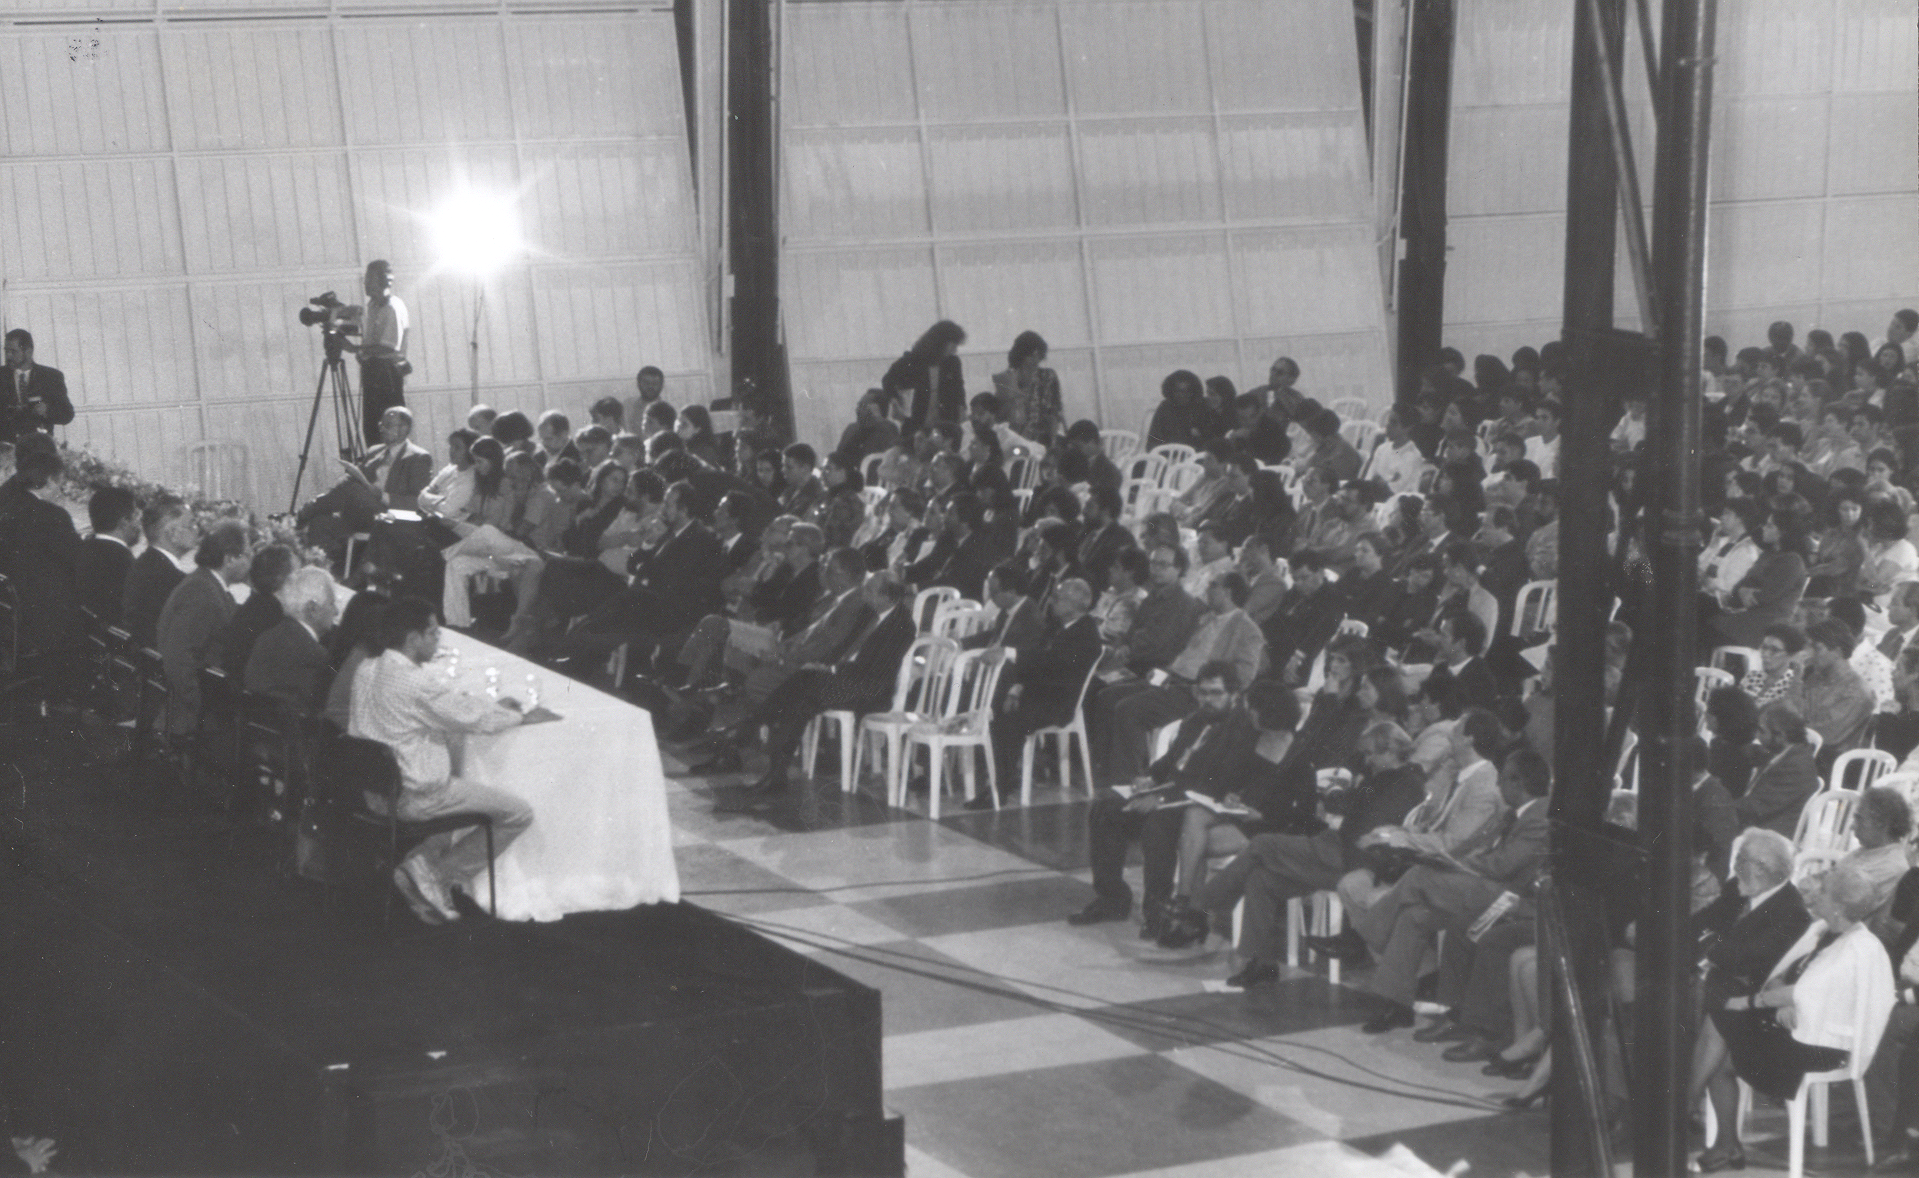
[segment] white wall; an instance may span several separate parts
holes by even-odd
[[[1160,379],[1177,367],[1258,385],[1275,355],[1292,354],[1304,368],[1301,386],[1320,396],[1391,399],[1350,6],[1342,0],[1274,4],[1267,0],[987,0],[891,4],[827,1],[789,6],[784,61],[783,314],[802,438],[832,442],[858,397],[933,320],[950,317],[970,332],[963,354],[969,392],[988,390],[1015,334],[1030,327],[1049,340],[1069,419],[1091,415],[1116,428],[1138,428],[1158,401]]]
[[[258,508],[284,510],[320,360],[319,335],[295,319],[307,297],[330,288],[357,302],[360,267],[373,256],[391,258],[414,322],[408,395],[421,441],[437,452],[471,400],[468,353],[477,287],[473,279],[437,271],[423,217],[461,182],[518,193],[528,253],[488,281],[480,329],[479,399],[502,407],[567,409],[583,422],[587,404],[607,392],[629,395],[641,364],[661,365],[677,398],[708,400],[713,366],[671,16],[627,11],[546,13],[359,12],[308,3],[275,3],[278,19],[225,18],[204,3],[185,10],[119,0],[62,23],[72,3],[38,4],[36,22],[0,23],[0,319],[34,332],[39,360],[65,370],[80,414],[67,435],[158,480],[187,481],[186,445],[205,439],[239,443],[249,459],[243,489]],[[315,445],[320,476],[330,482],[329,437]],[[92,19],[103,7],[117,10],[113,24]]]
[[[1763,344],[1766,324],[1782,317],[1798,327],[1881,334],[1894,308],[1919,305],[1919,107],[1919,29],[1910,0],[1720,0],[1716,58],[1706,328],[1734,345]],[[1460,6],[1450,161],[1450,250],[1446,309],[1448,341],[1468,355],[1487,351],[1505,358],[1517,347],[1558,337],[1563,278],[1568,92],[1573,4],[1514,0],[1468,0]],[[1643,101],[1632,112],[1634,143],[1649,219],[1654,140]],[[1640,322],[1622,237],[1616,290],[1620,326],[1635,327]],[[1645,95],[1638,32],[1629,22],[1625,58],[1629,101]]]

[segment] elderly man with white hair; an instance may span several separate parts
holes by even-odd
[[[332,578],[326,569],[310,565],[293,571],[276,594],[285,617],[258,638],[245,666],[243,681],[245,689],[278,699],[299,715],[313,715],[323,710],[333,671],[320,638],[331,630],[339,614]]]

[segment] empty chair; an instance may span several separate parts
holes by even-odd
[[[1509,633],[1515,636],[1523,636],[1556,630],[1556,580],[1532,581],[1524,585],[1517,596],[1509,626]]]
[[[1140,450],[1141,443],[1140,436],[1132,431],[1104,429],[1100,431],[1102,447],[1107,457],[1116,464],[1122,464]]]
[[[1746,675],[1761,665],[1761,654],[1756,648],[1728,645],[1713,648],[1710,666],[1725,670],[1734,676],[1735,682],[1742,681]]]
[[[1163,489],[1170,491],[1176,495],[1184,492],[1197,484],[1205,478],[1205,469],[1197,463],[1186,462],[1170,467],[1166,471],[1161,484]]]
[[[1701,713],[1700,720],[1703,729],[1704,721],[1704,709],[1712,692],[1722,686],[1736,686],[1736,681],[1729,671],[1713,667],[1695,667],[1695,707]]]
[[[1369,459],[1381,435],[1381,427],[1375,422],[1362,417],[1348,417],[1342,415],[1343,420],[1339,432],[1341,437],[1351,444],[1364,460]]]
[[[934,586],[918,591],[914,601],[912,615],[916,623],[916,628],[921,634],[930,633],[939,605],[959,598],[958,589],[946,586]]]
[[[929,756],[929,816],[938,819],[943,787],[943,764],[948,751],[960,752],[966,800],[971,801],[976,795],[976,759],[985,758],[988,782],[998,807],[997,777],[990,732],[997,683],[1006,663],[1013,658],[1013,652],[1001,646],[961,653],[955,661],[947,686],[947,699],[940,715],[913,725],[906,731],[903,761],[910,764],[915,746],[926,746]]]
[[[1793,839],[1798,859],[1805,862],[1819,857],[1834,862],[1849,851],[1853,846],[1852,817],[1859,795],[1851,790],[1827,789],[1812,796],[1802,809]]]
[[[930,633],[936,636],[950,638],[961,641],[977,634],[987,627],[988,619],[985,607],[982,603],[964,599],[943,602],[937,607]]]
[[[1153,448],[1148,454],[1159,457],[1169,465],[1175,465],[1191,461],[1196,453],[1193,447],[1181,444],[1167,443]]]
[[[902,755],[905,733],[914,725],[934,716],[944,701],[951,670],[960,648],[953,639],[921,634],[909,648],[896,678],[895,691],[889,710],[862,717],[851,763],[842,780],[843,792],[855,789],[869,741],[876,750],[889,804],[901,806],[905,788],[904,761]],[[816,740],[806,748],[806,770],[811,775]]]
[[[1157,452],[1135,455],[1120,467],[1123,480],[1141,480],[1152,486],[1162,485],[1165,471],[1173,464]]]
[[[878,453],[866,456],[861,462],[861,470],[864,484],[871,486],[877,483],[881,466],[885,455]]]
[[[1373,413],[1371,405],[1365,399],[1354,397],[1344,397],[1332,401],[1329,406],[1341,418],[1343,423],[1358,420],[1373,421]]]

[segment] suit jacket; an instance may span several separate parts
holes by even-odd
[[[95,535],[83,540],[76,555],[76,575],[79,604],[93,613],[105,625],[120,626],[124,610],[125,588],[135,560],[131,548],[117,540]]]
[[[219,637],[219,664],[233,682],[241,682],[254,645],[263,634],[280,623],[286,616],[277,598],[272,594],[259,592],[257,586],[246,602],[239,604],[221,631]]]
[[[1077,554],[1077,563],[1081,574],[1089,583],[1096,598],[1108,588],[1111,559],[1123,550],[1138,546],[1128,530],[1116,522],[1111,522],[1102,528],[1087,533],[1081,540]]]
[[[1002,646],[1017,652],[1014,666],[1028,658],[1029,652],[1043,639],[1047,628],[1044,614],[1035,598],[1021,596],[1012,608],[990,626],[960,643],[965,649],[983,649],[995,646]]]
[[[81,542],[70,515],[63,509],[36,496],[17,476],[0,485],[0,571],[12,579],[19,603],[19,630],[21,650],[27,654],[39,654],[64,648],[78,639],[76,568]]]
[[[1791,746],[1770,762],[1756,770],[1745,794],[1734,802],[1734,809],[1742,826],[1758,826],[1773,830],[1790,838],[1794,837],[1799,816],[1806,802],[1820,787],[1821,781],[1810,744],[1803,743]]]
[[[183,579],[168,598],[157,623],[156,642],[164,663],[170,687],[169,732],[190,733],[198,723],[200,698],[198,677],[201,668],[218,665],[219,635],[238,606],[217,573],[202,568]]]
[[[1443,681],[1449,679],[1456,682],[1464,705],[1491,709],[1498,705],[1501,694],[1498,683],[1481,657],[1474,657],[1456,670],[1445,666],[1436,667],[1430,675]]]
[[[785,578],[769,594],[765,609],[766,620],[778,626],[783,634],[792,635],[806,627],[822,591],[820,562],[815,560],[804,569]]]
[[[316,715],[324,709],[333,674],[324,649],[301,622],[294,618],[282,617],[280,621],[260,635],[247,658],[241,676],[245,689],[280,700],[301,716]]]
[[[75,415],[61,370],[33,363],[28,372],[25,404],[19,400],[13,369],[0,370],[0,442],[13,443],[24,433],[43,432],[53,425],[64,425],[73,421]]]
[[[402,444],[400,456],[388,465],[381,489],[386,493],[388,507],[405,510],[417,510],[419,493],[427,486],[433,475],[432,459],[428,451],[409,440]],[[371,478],[373,463],[371,458],[361,465],[362,472]]]
[[[1204,603],[1193,598],[1177,585],[1152,587],[1140,602],[1135,612],[1133,625],[1127,636],[1129,665],[1137,669],[1163,668],[1182,653],[1207,609]]]
[[[157,642],[157,623],[161,612],[172,592],[186,576],[170,557],[156,547],[149,546],[133,563],[127,577],[123,598],[122,621],[136,647],[155,647]]]
[[[690,630],[706,615],[720,612],[724,604],[721,588],[726,556],[717,537],[702,523],[694,519],[662,543],[639,582],[639,587],[647,591],[648,616],[645,627],[649,632],[670,634]]]
[[[821,684],[818,698],[824,709],[848,709],[862,713],[878,709],[890,702],[900,665],[917,634],[909,602],[903,602],[890,611],[868,632],[851,653],[841,658],[831,675]]]
[[[1011,679],[1022,688],[1021,709],[1037,728],[1070,722],[1088,671],[1100,658],[1102,651],[1097,620],[1088,613],[1067,626],[1050,625],[1041,641],[1029,653],[1023,652],[1009,670]]]
[[[1302,593],[1297,585],[1283,598],[1279,606],[1263,625],[1270,665],[1282,674],[1295,654],[1301,655],[1302,663],[1309,663],[1333,636],[1343,615],[1343,603],[1335,583],[1327,582],[1311,594]]]
[[[1452,926],[1471,923],[1506,890],[1520,895],[1524,909],[1533,883],[1545,866],[1548,838],[1547,802],[1539,797],[1505,816],[1502,833],[1494,844],[1460,859],[1467,871],[1424,863],[1407,872],[1398,886],[1401,905],[1422,904],[1444,915]]]
[[[965,416],[965,389],[961,362],[958,356],[946,356],[931,364],[918,359],[909,350],[892,364],[882,378],[881,386],[887,393],[905,404],[908,426],[915,430],[922,428],[930,421],[961,422]],[[929,387],[929,373],[935,369],[937,387]]]
[[[1707,968],[1703,984],[1709,1010],[1722,1005],[1727,997],[1756,994],[1779,960],[1812,922],[1800,891],[1789,882],[1750,911],[1735,881],[1694,917],[1694,926]]]
[[[865,630],[872,617],[872,610],[856,587],[829,601],[823,601],[814,619],[805,629],[782,642],[785,661],[792,666],[815,664],[831,665],[848,653],[848,648]]]
[[[983,528],[969,535],[955,548],[939,570],[926,584],[947,586],[958,590],[962,597],[975,600],[980,598],[986,576],[1006,553],[991,532]]]
[[[1238,789],[1238,775],[1257,740],[1257,732],[1244,709],[1235,709],[1215,721],[1196,713],[1181,721],[1169,751],[1150,766],[1149,772],[1154,782],[1162,785],[1171,784],[1219,798]]]

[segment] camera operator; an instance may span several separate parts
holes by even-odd
[[[412,369],[404,353],[409,321],[405,303],[391,294],[392,272],[387,260],[374,260],[366,266],[364,288],[368,299],[360,343],[345,342],[343,346],[359,355],[365,438],[379,437],[379,425],[386,410],[404,406],[404,378]]]
[[[0,443],[13,444],[23,434],[49,431],[51,426],[69,424],[75,417],[61,370],[33,363],[34,340],[28,331],[17,328],[6,332],[4,381],[0,381]]]

